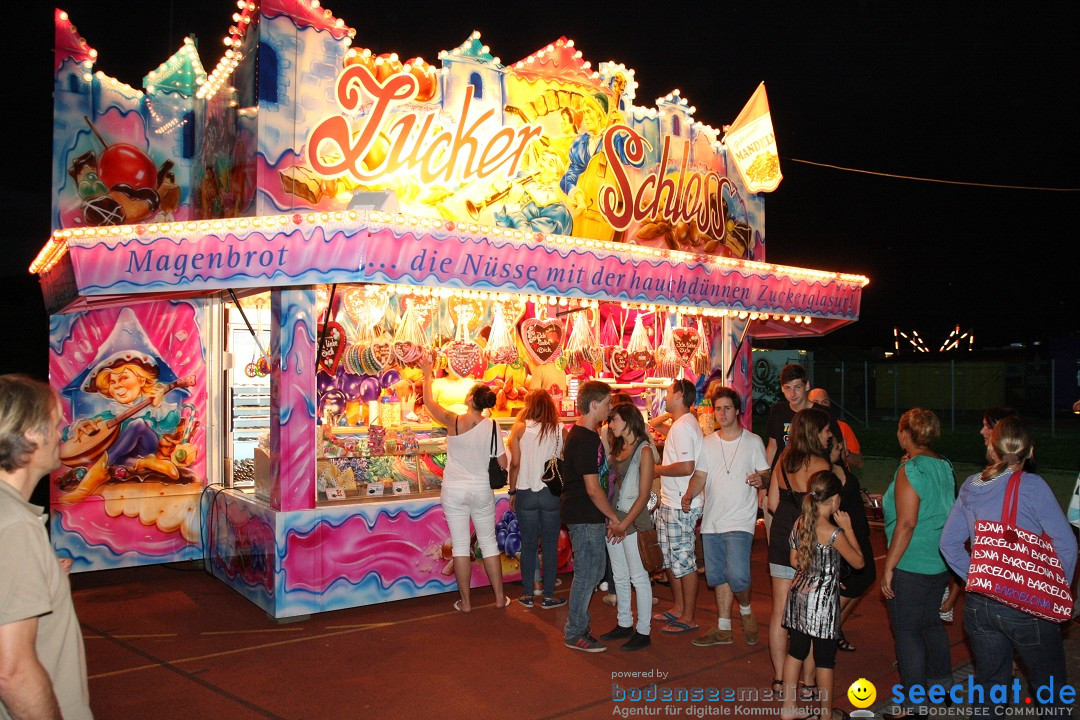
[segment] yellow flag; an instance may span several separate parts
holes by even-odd
[[[758,86],[748,102],[728,130],[723,142],[729,150],[744,183],[750,192],[771,192],[777,188],[782,178],[778,154],[764,82]]]

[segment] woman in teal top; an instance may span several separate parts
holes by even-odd
[[[951,463],[930,448],[940,434],[940,421],[931,411],[915,408],[905,413],[900,420],[897,435],[905,459],[883,498],[886,533],[889,545],[881,582],[882,593],[886,599],[893,627],[900,680],[905,689],[917,684],[927,687],[936,683],[948,687],[951,682],[951,660],[947,634],[939,614],[939,605],[949,581],[949,572],[939,550],[940,536],[955,499],[955,483]],[[882,713],[885,718],[906,717],[923,709],[915,707],[902,707],[895,713]]]

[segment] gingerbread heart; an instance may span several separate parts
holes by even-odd
[[[540,320],[536,318],[531,318],[524,321],[521,328],[522,342],[527,354],[534,365],[541,365],[552,361],[559,356],[565,332],[565,326],[562,321],[554,319]]]
[[[451,320],[456,327],[463,317],[467,320],[467,333],[472,334],[480,327],[485,314],[484,304],[479,299],[452,296],[446,301]]]
[[[521,320],[527,306],[527,300],[524,296],[512,295],[506,300],[497,300],[492,301],[492,310],[497,305],[502,307],[506,321],[514,326]]]
[[[438,311],[439,307],[439,298],[414,296],[406,296],[403,300],[403,312],[410,307],[412,308],[415,321],[422,328],[426,327]]]
[[[689,364],[694,353],[699,349],[700,343],[700,336],[695,328],[687,327],[678,327],[673,329],[672,333],[673,343],[679,359],[683,365]]]
[[[318,355],[319,364],[332,376],[336,373],[341,356],[346,346],[346,334],[344,328],[338,323],[331,321],[320,328],[320,338],[321,344]]]
[[[370,351],[373,358],[382,370],[389,366],[393,359],[393,348],[391,342],[383,340],[374,342],[370,346]]]
[[[629,369],[644,370],[650,369],[655,363],[653,351],[640,350],[629,354],[628,365]]]
[[[627,370],[629,358],[629,354],[627,350],[620,346],[611,345],[604,348],[604,356],[606,367],[615,377],[619,377]]]
[[[393,345],[394,356],[399,365],[410,367],[415,367],[419,361],[423,352],[423,348],[416,343],[409,341],[396,341]]]
[[[470,341],[456,340],[447,344],[444,349],[449,368],[459,377],[465,377],[482,374],[485,368],[482,349],[477,343]]]

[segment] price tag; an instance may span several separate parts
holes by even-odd
[[[369,497],[380,497],[384,495],[384,486],[382,482],[374,482],[370,483],[367,483],[365,493]]]
[[[408,480],[398,480],[393,482],[393,491],[394,495],[410,494],[411,492]]]
[[[338,487],[328,487],[326,490],[326,496],[327,500],[343,500],[347,498],[343,489]]]

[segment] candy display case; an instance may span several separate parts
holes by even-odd
[[[62,469],[52,478],[51,539],[76,572],[202,557],[208,571],[278,618],[452,591],[446,525],[439,499],[446,444],[416,403],[419,357],[437,355],[439,403],[452,408],[475,381],[489,384],[498,397],[493,413],[506,433],[529,388],[544,389],[572,421],[575,387],[587,378],[660,387],[676,376],[704,385],[719,378],[750,400],[751,338],[820,335],[857,319],[865,277],[766,263],[763,180],[780,181],[772,134],[732,150],[733,136],[694,118],[696,110],[676,89],[652,103],[638,98],[635,71],[613,60],[595,63],[565,37],[506,65],[475,34],[437,55],[439,65],[382,53],[328,9],[305,0],[222,1],[225,53],[207,66],[189,38],[136,88],[106,75],[107,66],[64,11],[56,10],[52,232],[33,264],[50,314],[50,380],[62,398],[66,421]],[[505,495],[495,495],[504,575],[514,580],[521,538]],[[569,567],[569,543],[563,538],[557,563]],[[487,582],[475,562],[471,583]],[[765,112],[753,125],[770,128]]]

